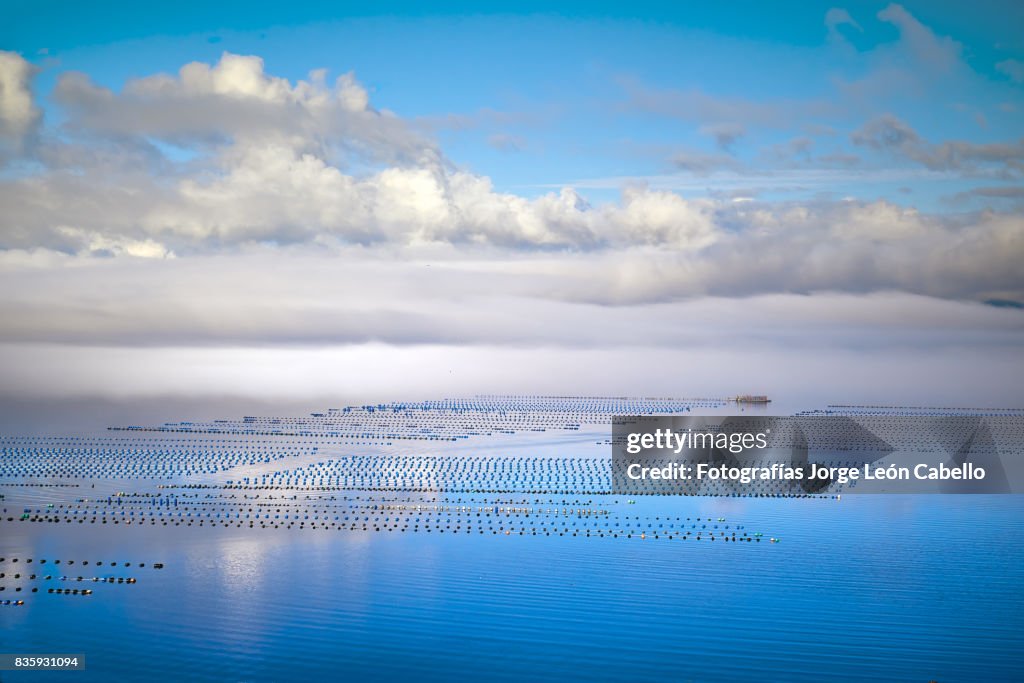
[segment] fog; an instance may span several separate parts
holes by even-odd
[[[1020,407],[1024,371],[1016,347],[985,349],[946,347],[929,349],[897,348],[888,351],[820,348],[812,352],[775,345],[673,348],[629,347],[601,349],[477,347],[367,344],[338,347],[268,348],[124,348],[10,344],[0,347],[1,427],[5,433],[65,431],[67,425],[106,426],[260,414],[301,415],[313,410],[395,400],[402,401],[495,393],[725,397],[746,392],[771,394],[774,410],[782,412],[824,407],[828,403],[948,406]]]

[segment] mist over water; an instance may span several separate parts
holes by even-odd
[[[0,428],[6,433],[67,433],[73,427],[92,427],[251,415],[303,415],[313,411],[394,400],[420,400],[481,394],[618,395],[725,398],[746,393],[767,394],[774,400],[768,408],[774,415],[819,408],[831,404],[910,405],[940,407],[1020,407],[1024,402],[1024,365],[1016,348],[891,348],[886,350],[837,348],[789,348],[753,343],[719,347],[590,349],[365,345],[327,348],[124,348],[44,346],[0,348],[5,362],[0,367]]]

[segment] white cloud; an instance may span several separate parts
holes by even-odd
[[[39,246],[76,251],[80,246],[65,239],[71,234],[54,228],[66,226],[105,235],[158,240],[179,251],[203,251],[246,242],[317,242],[414,244],[435,242],[472,245],[491,244],[515,248],[579,248],[652,243],[687,249],[699,248],[713,242],[712,203],[683,199],[674,193],[659,191],[628,191],[621,204],[590,207],[571,188],[530,200],[512,194],[496,192],[488,178],[437,166],[393,166],[362,176],[348,175],[317,155],[274,143],[237,143],[224,149],[204,172],[159,183],[117,174],[111,171],[83,176],[61,172],[0,184],[0,196],[9,210],[0,219],[0,246],[25,249]]]
[[[20,146],[22,139],[31,133],[41,118],[41,113],[35,105],[31,91],[31,83],[35,68],[16,53],[0,50],[0,153],[5,144],[17,150]]]
[[[323,71],[295,83],[266,74],[259,58],[225,54],[216,65],[188,64],[177,73],[134,80],[118,93],[96,86],[82,75],[64,76],[57,90],[82,138],[42,145],[39,158],[45,170],[0,181],[0,248],[9,252],[0,262],[0,277],[20,272],[24,261],[40,272],[39,293],[52,281],[53,297],[10,310],[11,330],[33,328],[19,317],[26,310],[51,311],[54,335],[62,323],[90,313],[65,309],[59,302],[89,285],[65,279],[47,263],[91,262],[98,256],[159,263],[176,254],[182,262],[220,254],[241,281],[247,266],[272,281],[281,264],[258,264],[242,256],[257,248],[324,254],[331,270],[351,269],[363,258],[391,258],[401,273],[423,254],[434,254],[445,268],[472,258],[480,263],[478,273],[512,272],[537,286],[528,293],[532,299],[603,306],[670,302],[705,296],[747,296],[771,293],[869,292],[892,291],[955,299],[1024,298],[1024,224],[1017,214],[987,214],[945,219],[880,201],[785,203],[686,198],[666,189],[627,185],[619,200],[591,205],[569,186],[531,199],[495,190],[489,178],[456,168],[398,117],[372,108],[365,89],[349,74],[328,85]],[[971,163],[1010,163],[1017,148],[964,144],[930,145],[900,120],[888,116],[864,128],[854,139],[864,146],[896,152],[938,169]],[[201,151],[186,163],[172,164],[149,145],[150,136],[185,143]],[[244,317],[267,317],[241,292],[235,304]],[[371,159],[356,171],[331,151],[339,149]],[[303,319],[293,327],[299,337],[319,325]],[[382,271],[374,271],[365,282],[380,287]]]
[[[129,81],[119,94],[94,84],[86,74],[71,72],[60,76],[54,95],[70,114],[69,128],[110,135],[150,137],[181,145],[214,145],[226,142],[270,142],[325,156],[341,152],[341,162],[361,158],[383,163],[437,163],[440,155],[435,146],[392,112],[372,109],[367,92],[350,72],[328,83],[325,70],[313,70],[306,79],[292,85],[288,80],[265,74],[262,58],[224,53],[216,65],[193,62],[182,67],[176,75],[162,74]]]
[[[332,251],[356,244],[383,251],[446,245],[466,250],[497,249],[488,257],[495,262],[540,250],[579,255],[566,262],[572,267],[589,262],[596,265],[578,282],[561,282],[562,287],[599,302],[651,301],[713,294],[745,296],[759,292],[872,291],[891,289],[951,298],[983,298],[997,292],[1024,297],[1024,278],[1016,265],[1024,258],[1024,222],[1019,215],[981,214],[965,219],[942,219],[885,202],[795,203],[731,202],[727,199],[685,199],[672,191],[627,187],[619,201],[590,205],[569,188],[530,199],[496,191],[486,177],[440,167],[391,167],[362,176],[349,175],[315,155],[287,145],[235,144],[223,151],[212,169],[165,183],[140,181],[111,189],[104,174],[84,178],[61,173],[0,185],[6,212],[0,219],[0,237],[10,249],[48,248],[83,254],[187,255],[232,250],[252,244],[303,245]]]
[[[586,252],[549,251],[511,252],[503,248],[436,244],[356,246],[328,249],[310,245],[245,248],[239,251],[170,259],[129,258],[163,255],[159,245],[127,243],[108,259],[41,251],[6,251],[0,259],[0,320],[0,342],[44,342],[155,346],[258,344],[346,345],[377,341],[393,344],[592,346],[742,344],[756,340],[793,345],[886,345],[1015,344],[1024,330],[1021,311],[940,299],[969,292],[980,298],[1024,299],[1019,270],[1024,231],[1019,223],[947,228],[899,207],[876,205],[827,214],[797,206],[782,214],[745,201],[729,209],[748,220],[754,235],[746,241],[726,236],[705,249],[691,252],[651,245]],[[950,233],[942,250],[922,248],[941,229]],[[639,224],[649,224],[640,210],[634,215]],[[656,213],[666,208],[651,204],[643,210]]]
[[[801,366],[800,348],[848,359],[864,348],[905,349],[904,360],[922,349],[941,349],[945,360],[964,348],[991,350],[999,370],[1020,346],[1021,313],[962,300],[1024,299],[1024,219],[1018,214],[983,213],[943,218],[883,201],[793,203],[686,198],[664,187],[625,183],[619,200],[592,204],[568,186],[531,198],[496,190],[488,177],[459,169],[402,117],[373,108],[367,92],[350,73],[330,82],[321,70],[296,83],[269,75],[258,58],[225,54],[216,65],[188,64],[176,74],[137,79],[115,93],[78,74],[63,75],[55,93],[69,121],[61,136],[39,141],[35,170],[0,180],[0,385],[59,390],[64,376],[81,392],[110,375],[125,347],[176,347],[132,350],[133,369],[165,363],[153,391],[186,391],[200,382],[258,392],[261,381],[324,388],[366,362],[397,358],[428,380],[451,364],[497,382],[477,389],[515,389],[521,363],[539,359],[532,377],[560,374],[582,349],[602,368],[632,348],[634,370],[655,357],[684,368],[693,349],[720,362],[738,380],[749,343],[785,359],[788,373]],[[752,126],[784,126],[801,103],[722,101],[697,93],[638,93],[654,109],[703,123],[725,148]],[[1019,161],[1016,146],[929,143],[899,119],[884,117],[854,138],[864,147],[900,154],[935,169]],[[4,125],[23,137],[39,124],[25,63],[8,56],[3,72]],[[836,186],[864,179],[855,173],[805,169],[760,180]],[[239,381],[256,363],[291,363],[303,354],[303,381],[291,383],[288,367]],[[729,165],[728,157],[699,155],[678,158],[678,167]],[[322,354],[258,352],[259,345],[324,347]],[[165,157],[154,142],[182,146],[190,158],[179,164]],[[194,361],[220,368],[214,378],[177,370]],[[706,184],[752,183],[752,175],[710,176]],[[886,10],[909,36],[919,30],[896,10]],[[578,373],[579,389],[601,390],[588,371]],[[110,391],[131,394],[149,390],[128,380]],[[604,391],[625,386],[625,370],[607,381]],[[810,142],[796,139],[789,155],[810,149]],[[70,348],[67,363],[46,363]]]
[[[325,87],[326,72],[321,70],[311,72],[309,81],[301,81],[293,87],[287,80],[265,74],[263,60],[256,56],[246,56],[224,53],[218,63],[212,66],[199,62],[193,62],[181,67],[177,78],[166,75],[153,76],[132,81],[126,86],[124,94],[142,99],[156,98],[165,99],[188,99],[205,96],[218,96],[278,103],[290,103],[313,107],[325,107],[337,100],[347,111],[366,111],[368,107],[368,95],[349,73],[339,77],[333,89]]]
[[[97,256],[106,257],[123,255],[139,258],[171,258],[175,255],[168,250],[166,246],[151,239],[133,239],[116,235],[107,235],[93,231],[86,231],[79,228],[64,226],[58,226],[56,231],[71,243],[80,245],[76,253],[85,256]]]

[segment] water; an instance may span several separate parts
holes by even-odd
[[[417,680],[666,680],[842,680],[1019,680],[1024,671],[1024,600],[1021,596],[1024,504],[1016,496],[847,496],[843,500],[675,501],[680,510],[758,520],[782,541],[773,545],[605,538],[305,532],[176,528],[158,533],[141,527],[88,533],[57,525],[30,539],[6,533],[2,543],[6,557],[160,557],[166,569],[135,572],[144,579],[105,600],[86,601],[75,596],[36,601],[30,608],[0,610],[7,652],[50,648],[87,654],[88,671],[74,674],[76,680],[145,680],[159,671],[194,680],[374,679]],[[4,680],[40,679],[70,674],[6,674]]]
[[[2,487],[6,511],[0,529],[1,583],[13,587],[13,557],[22,569],[54,573],[22,607],[0,606],[1,651],[85,653],[88,669],[79,673],[2,672],[0,680],[136,681],[159,679],[221,681],[344,680],[491,681],[604,680],[743,681],[786,680],[967,681],[1024,679],[1024,562],[1024,498],[1017,496],[894,495],[799,499],[582,497],[600,516],[602,530],[637,524],[628,535],[556,535],[572,519],[503,517],[501,524],[549,529],[536,535],[422,526],[421,531],[258,528],[216,526],[141,524],[17,522],[22,505],[104,496],[113,490],[155,491],[152,481],[125,479],[94,493],[90,484],[67,490]],[[535,509],[564,504],[566,495],[448,494],[449,504],[475,509],[501,499],[528,499]],[[531,434],[530,452],[583,451],[593,435]],[[758,540],[739,542],[666,536],[659,523],[678,530],[719,524]],[[360,491],[346,507],[414,499],[408,493]],[[509,449],[517,437],[454,444],[467,454]],[[133,585],[58,581],[84,573],[138,578]],[[195,510],[223,502],[221,491],[202,489],[183,505]],[[91,597],[47,594],[53,586],[93,588]],[[303,463],[329,457],[322,452],[299,458]],[[94,509],[128,510],[117,501]],[[421,451],[417,444],[401,444],[402,452]]]

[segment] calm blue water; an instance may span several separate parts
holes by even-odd
[[[794,499],[625,497],[605,495],[500,493],[444,495],[399,491],[224,488],[229,481],[307,483],[298,473],[352,453],[438,456],[438,469],[416,475],[435,481],[460,458],[560,458],[553,468],[530,475],[543,486],[556,486],[567,459],[608,457],[607,428],[570,430],[546,420],[553,412],[493,414],[490,434],[455,441],[399,440],[391,447],[365,425],[384,424],[387,431],[418,430],[424,420],[386,412],[351,414],[359,436],[336,438],[237,437],[130,433],[110,436],[129,446],[88,446],[86,454],[30,455],[12,451],[1,461],[0,600],[25,598],[24,606],[0,606],[0,652],[85,653],[88,669],[78,672],[1,672],[0,681],[288,681],[292,680],[453,681],[1024,681],[1024,496],[872,495]],[[469,430],[464,412],[442,412],[423,418],[442,434]],[[469,513],[381,510],[374,505],[416,505],[420,500],[473,510]],[[159,465],[166,477],[140,480],[139,470]],[[49,589],[93,589],[90,596],[49,594]],[[138,578],[133,585],[90,581],[93,577]],[[514,512],[487,518],[487,506],[513,506]],[[391,531],[373,531],[374,520],[397,519]],[[749,539],[746,543],[722,541],[723,528]],[[26,506],[37,518],[58,517],[58,521],[19,521]],[[78,484],[73,487],[20,486],[23,481]],[[207,486],[199,489],[160,488],[167,483]],[[558,516],[563,506],[583,513]]]
[[[1024,679],[1024,562],[1024,498],[1012,496],[845,496],[841,500],[643,499],[627,512],[653,516],[672,514],[720,516],[781,539],[777,544],[642,539],[406,533],[128,527],[83,529],[63,524],[4,523],[0,551],[3,556],[90,558],[111,561],[164,561],[166,569],[131,569],[140,581],[132,586],[102,586],[89,598],[44,595],[21,608],[0,608],[2,651],[48,650],[87,653],[88,670],[74,673],[3,673],[2,681],[36,680],[89,681],[172,679],[222,681],[332,680],[758,680],[1010,681]]]

